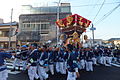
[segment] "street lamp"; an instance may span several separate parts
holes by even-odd
[[[59,2],[55,2],[53,3],[57,3],[57,20],[59,20],[60,12],[60,1],[62,0],[59,0]],[[57,46],[58,48],[59,36],[59,30],[58,25],[56,29],[58,30],[56,30],[57,36]]]

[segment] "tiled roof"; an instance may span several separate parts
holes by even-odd
[[[120,38],[111,38],[107,41],[119,40],[120,40]]]
[[[10,26],[11,24],[11,23],[1,23],[0,26]],[[12,21],[12,25],[18,25],[18,23],[17,22],[13,22]]]

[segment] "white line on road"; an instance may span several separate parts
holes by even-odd
[[[120,67],[120,65],[112,63],[110,64],[117,67]]]
[[[8,70],[8,73],[11,74],[17,74],[21,72],[19,71],[17,71],[11,72],[11,70]]]

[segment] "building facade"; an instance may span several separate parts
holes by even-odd
[[[11,47],[16,47],[16,42],[18,41],[16,40],[16,35],[15,35],[16,29],[18,28],[18,23],[17,22],[13,22],[12,24],[11,23],[2,23],[2,24],[0,24],[0,48],[8,48],[9,47],[9,36],[11,36],[11,40],[10,39]],[[10,31],[10,26],[11,26],[11,32],[9,32]],[[11,25],[12,25],[12,26]]]
[[[54,6],[40,7],[33,7],[29,5],[24,5],[23,7],[23,11],[21,12],[23,12],[19,17],[19,25],[20,31],[18,35],[18,39],[24,44],[24,43],[28,42],[32,43],[33,42],[43,43],[49,40],[51,40],[51,41],[56,39],[56,28],[57,28],[55,23],[57,19],[58,6]],[[62,18],[68,17],[67,16],[72,14],[71,11],[71,7],[69,3],[61,3],[61,5],[59,7],[59,16],[60,20]]]
[[[0,20],[0,24],[4,23],[4,21],[1,17]]]
[[[83,45],[84,47],[88,47],[97,46],[103,46],[103,40],[101,39],[94,39],[94,43],[93,45],[93,40],[92,39],[88,39]]]
[[[109,45],[110,43],[112,47],[118,47],[120,50],[120,38],[110,38],[108,41]]]

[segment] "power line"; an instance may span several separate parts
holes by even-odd
[[[95,37],[104,37],[109,36],[109,33],[106,33],[102,34],[98,36]]]
[[[94,4],[93,7],[94,9],[97,4],[95,4]],[[96,3],[98,3],[100,1],[98,0],[97,1]]]
[[[94,23],[94,21],[98,15],[103,6],[105,2],[105,0],[104,0],[100,8],[94,18],[93,21]]]
[[[120,4],[118,4],[118,5],[107,13],[100,19],[94,24],[99,24],[101,22],[111,14],[118,8],[120,7]]]
[[[91,4],[91,0],[89,0],[89,2],[87,2],[87,3]],[[90,7],[86,8],[86,11],[88,11]],[[88,13],[88,12],[85,12],[85,13]],[[92,1],[92,2],[94,2]],[[91,12],[89,11],[89,12]]]
[[[94,6],[99,6],[103,4],[85,4],[85,5],[73,6],[71,7],[81,7]],[[120,2],[116,2],[112,3],[104,3],[104,5],[107,5],[120,3]]]
[[[93,12],[96,5],[94,5],[90,11],[86,13],[92,13]],[[98,0],[94,3],[96,4],[97,3],[100,1]],[[90,8],[90,7],[89,6],[89,8]]]

